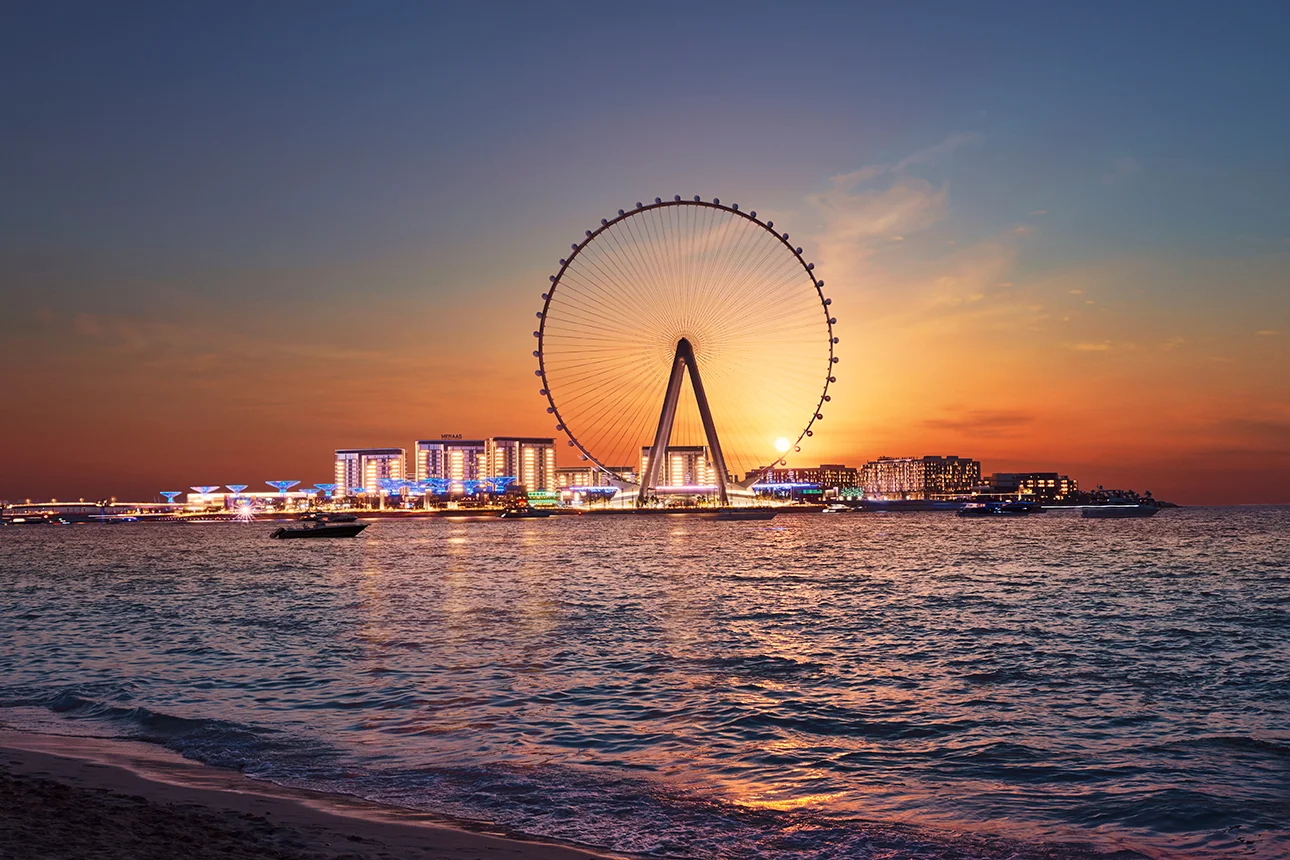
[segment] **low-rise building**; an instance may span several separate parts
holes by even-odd
[[[334,481],[337,496],[346,496],[359,488],[369,493],[380,493],[382,479],[404,480],[406,451],[401,448],[366,448],[362,449],[335,449]]]
[[[708,447],[700,445],[692,446],[668,446],[658,472],[656,480],[656,487],[711,487],[716,485],[716,476],[709,459]],[[643,446],[641,450],[640,475],[646,474],[651,446]]]
[[[485,456],[487,467],[486,478],[512,477],[531,492],[540,491],[553,492],[557,489],[555,457],[555,440],[551,438],[513,437],[492,437],[485,440]]]
[[[981,468],[979,461],[952,455],[930,455],[921,457],[881,457],[865,464],[861,469],[860,480],[865,496],[878,499],[933,499],[964,495],[980,484]]]
[[[940,456],[923,456],[924,489],[927,498],[931,498],[960,496],[969,493],[981,484],[981,463],[977,460],[950,455]]]
[[[1055,472],[1029,472],[1025,473],[995,473],[990,477],[989,484],[993,492],[1000,494],[1028,496],[1038,501],[1060,501],[1079,490],[1077,481]]]
[[[824,489],[837,489],[860,486],[860,473],[858,469],[840,464],[823,464],[816,467],[792,467],[771,469],[760,479],[759,483],[768,484],[813,484]]]
[[[435,440],[418,440],[415,444],[415,480],[445,479],[455,481],[479,480],[489,475],[485,440],[466,440],[456,436],[447,435]]]

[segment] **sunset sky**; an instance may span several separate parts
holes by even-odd
[[[683,194],[741,202],[794,233],[826,282],[839,320],[839,379],[826,420],[795,464],[858,463],[878,455],[962,454],[995,471],[1042,469],[1189,503],[1290,502],[1290,65],[1284,51],[1290,15],[1276,4],[1051,4],[469,3],[72,4],[28,2],[0,12],[0,499],[115,496],[152,499],[160,489],[283,478],[328,481],[333,447],[401,445],[437,435],[554,434],[533,378],[531,323],[557,259],[591,225],[636,201]]]

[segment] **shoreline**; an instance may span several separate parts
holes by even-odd
[[[449,860],[622,860],[626,855],[597,853],[568,844],[471,829],[428,813],[377,804],[354,797],[287,788],[186,759],[166,749],[137,741],[28,733],[0,727],[0,801],[0,857],[90,858],[113,860],[184,855],[190,860],[221,857],[291,860],[298,858]]]

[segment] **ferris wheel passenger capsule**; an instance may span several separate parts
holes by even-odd
[[[701,202],[701,198],[699,195],[695,195],[693,199],[695,203]]]
[[[570,447],[574,447],[574,443],[571,439],[566,444]],[[561,427],[557,429],[564,429]]]
[[[549,275],[549,280],[554,283],[556,279],[556,275]],[[545,294],[544,297],[545,299]]]
[[[662,202],[661,198],[660,197],[656,197],[654,202],[656,203],[654,204],[661,204]]]
[[[825,299],[824,300],[824,304],[827,306],[831,305],[832,301],[831,298],[827,298]]]
[[[607,219],[602,218],[600,222],[602,226],[607,225],[608,222]]]
[[[719,198],[714,197],[713,200],[713,204],[716,205],[720,205],[720,201]]]
[[[622,217],[621,216],[625,215],[625,214],[624,210],[620,209],[617,212],[618,216]]]
[[[836,383],[836,380],[837,381],[835,376],[830,376],[829,378],[829,382],[832,383]]]
[[[803,248],[799,247],[795,249],[795,252],[799,257],[802,253],[802,249]]]
[[[636,208],[638,209],[642,209],[643,208],[643,204],[642,203],[638,201],[636,204]]]
[[[540,338],[542,333],[538,331],[534,331],[532,335],[536,338]]]
[[[731,208],[736,211],[740,210],[739,209],[739,205],[737,203],[733,203],[732,205],[731,203]]]
[[[830,317],[828,321],[830,325],[836,325],[837,323],[837,318],[833,317]]]
[[[839,358],[837,356],[833,356],[830,360],[831,363],[835,364],[839,362]]]
[[[542,295],[541,293],[541,297],[544,301],[549,298],[549,294],[547,293],[543,293]]]
[[[539,311],[537,312],[536,313],[536,317],[540,319],[543,318],[543,312]]]
[[[814,263],[808,263],[807,265],[807,269],[809,270],[813,270],[814,268]]]
[[[533,354],[533,357],[538,358],[542,357],[541,356],[541,352],[537,350],[534,350],[532,354]]]
[[[547,389],[540,389],[539,391],[539,395],[542,396],[547,396],[548,392]]]
[[[769,228],[773,228],[774,226],[774,222],[772,221],[767,221],[766,223],[766,227]]]
[[[805,434],[809,437],[813,436],[813,431],[808,429]]]
[[[567,260],[563,258],[559,260],[559,265],[563,266],[567,264]]]
[[[831,395],[824,395],[823,400],[826,402],[831,402]]]
[[[548,406],[546,410],[548,414],[554,414],[554,408]]]
[[[755,219],[757,216],[757,214],[755,210],[751,210],[749,214],[750,216],[751,217]]]
[[[534,371],[535,375],[535,376],[540,377],[542,376],[542,371],[539,369]]]
[[[682,200],[681,199],[680,195],[675,195],[674,198],[674,202],[679,202]]]
[[[577,243],[573,243],[572,245],[571,243],[571,249],[576,251],[577,249],[578,251],[579,246]]]
[[[817,412],[815,415],[815,419],[818,420],[823,420],[824,416],[820,413]]]
[[[832,343],[837,344],[839,343],[839,338],[835,336],[835,337],[832,338]]]
[[[590,238],[592,234],[592,230],[587,230],[586,229],[585,234],[588,238]]]

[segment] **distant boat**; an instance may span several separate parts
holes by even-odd
[[[1159,505],[1152,503],[1134,503],[1132,504],[1112,504],[1085,506],[1081,508],[1081,517],[1088,518],[1106,519],[1117,518],[1144,518],[1154,516],[1159,510]]]
[[[836,502],[828,504],[821,513],[830,514],[852,513],[856,511],[856,508],[841,502]]]
[[[300,518],[301,525],[297,527],[280,527],[270,534],[270,538],[283,539],[312,538],[335,538],[354,537],[364,530],[368,524],[358,522],[357,517],[351,514],[328,514],[307,514]]]
[[[958,511],[958,517],[969,517],[1024,516],[1044,512],[1044,508],[1037,502],[1017,500],[1016,501],[975,503],[968,504]]]
[[[545,509],[539,509],[526,503],[522,503],[509,506],[502,510],[498,516],[505,519],[544,518],[551,516],[553,511]]]

